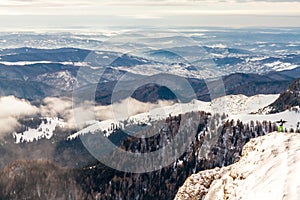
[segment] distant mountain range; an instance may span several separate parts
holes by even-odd
[[[110,99],[114,86],[124,74],[131,79],[133,84],[138,80],[161,73],[169,73],[186,78],[194,89],[198,99],[207,101],[211,100],[206,83],[210,78],[203,78],[201,74],[209,73],[209,69],[198,70],[196,66],[192,63],[182,63],[184,59],[177,54],[181,54],[185,57],[196,57],[195,52],[201,47],[187,47],[175,48],[168,50],[159,50],[146,52],[145,57],[140,57],[132,55],[109,51],[94,51],[82,49],[71,48],[49,49],[22,48],[12,49],[2,49],[0,52],[0,95],[14,95],[21,98],[31,99],[42,98],[49,96],[71,96],[72,91],[78,83],[80,87],[86,88],[90,85],[99,83],[96,95],[96,99],[99,103],[106,104],[110,104]],[[284,58],[274,58],[265,56],[266,58],[254,61],[260,63],[252,65],[258,68],[266,63],[281,62],[286,62],[293,63],[294,67],[290,70],[288,66],[283,66],[279,69],[265,68],[263,67],[255,73],[247,73],[247,69],[242,73],[236,73],[240,71],[237,63],[244,63],[240,59],[245,60],[245,55],[254,56],[250,51],[228,48],[216,48],[206,47],[206,52],[222,55],[228,53],[221,58],[213,58],[216,66],[211,73],[215,75],[213,71],[218,69],[224,83],[226,94],[242,94],[250,96],[257,94],[275,94],[283,92],[294,79],[299,77],[300,72],[299,61],[299,56],[295,54],[285,55]],[[152,84],[141,86],[132,96],[139,100],[153,102],[159,99],[175,99],[174,94],[168,89],[158,85]],[[84,69],[85,76],[78,80],[77,73],[79,69]],[[228,64],[232,68],[229,72],[224,70]],[[243,55],[236,58],[228,56],[233,54]],[[156,71],[153,75],[153,67]],[[130,80],[126,83],[130,85]]]

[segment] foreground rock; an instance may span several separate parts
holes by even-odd
[[[288,133],[273,133],[250,140],[245,146],[240,161],[227,167],[204,171],[200,172],[189,177],[184,184],[179,190],[175,198],[176,200],[187,199],[212,199],[216,200],[221,199],[270,199],[274,200],[278,199],[300,199],[300,135]]]

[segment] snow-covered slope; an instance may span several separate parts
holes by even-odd
[[[195,100],[191,102],[186,104],[179,103],[169,106],[162,107],[153,109],[148,112],[128,117],[129,118],[115,119],[111,119],[94,123],[94,124],[70,136],[69,135],[69,139],[73,139],[81,135],[88,133],[93,133],[98,131],[102,131],[106,133],[106,136],[109,136],[113,131],[113,127],[126,128],[127,126],[134,125],[142,124],[151,125],[154,121],[165,119],[170,116],[176,116],[180,114],[186,113],[199,110],[211,111],[210,103]]]
[[[61,119],[57,118],[51,118],[47,117],[42,120],[42,122],[37,129],[27,128],[29,129],[22,133],[15,133],[13,134],[16,143],[27,142],[32,142],[35,140],[41,139],[43,138],[50,139],[53,135],[53,133],[56,127],[63,127],[65,124]]]
[[[179,190],[175,199],[179,200],[184,199],[210,199],[219,200],[223,199],[238,200],[254,200],[252,199],[277,200],[285,199],[290,200],[300,199],[300,135],[291,133],[272,133],[249,141],[245,146],[240,161],[228,167],[214,169],[200,172],[189,177],[184,184]]]
[[[163,64],[156,63],[153,65],[138,65],[130,68],[121,66],[116,69],[121,70],[123,70],[131,73],[143,75],[148,76],[154,75],[162,73],[167,73],[173,75],[175,75],[188,78],[201,78],[199,79],[215,77],[225,75],[219,69],[215,67],[215,68],[210,67],[204,68],[196,67],[185,63],[181,63]],[[195,69],[193,70],[190,69]]]
[[[256,112],[264,105],[268,105],[270,104],[280,96],[278,95],[267,95],[259,94],[261,95],[257,95],[250,97],[248,97],[244,95],[230,95],[213,100],[212,105],[224,108],[224,112],[228,114],[232,114],[232,115],[249,113]]]
[[[111,119],[99,122],[97,122],[90,126],[70,136],[69,135],[69,139],[73,139],[81,135],[88,133],[93,133],[99,131],[105,132],[107,136],[112,133],[113,129],[112,126],[116,126],[122,128],[126,128],[126,126],[137,124],[146,124],[151,125],[152,122],[159,120],[166,119],[170,115],[174,116],[194,111],[204,111],[214,113],[226,113],[234,119],[239,114],[243,114],[246,116],[254,116],[249,114],[249,113],[257,111],[260,108],[264,107],[274,101],[279,95],[258,95],[249,97],[242,95],[228,95],[215,100],[209,103],[196,100],[194,100],[190,103],[185,104],[177,103],[173,105],[154,109],[148,112],[132,116],[122,119],[117,120],[115,119]]]
[[[282,119],[288,122],[285,123],[285,128],[289,131],[291,128],[295,130],[297,127],[297,123],[300,122],[300,109],[295,107],[295,110],[286,110],[286,111],[274,114],[262,115],[264,114],[258,115],[260,114],[241,114],[231,115],[230,114],[229,119],[239,120],[238,119],[244,123],[248,123],[251,121],[269,121],[274,122],[278,121]]]

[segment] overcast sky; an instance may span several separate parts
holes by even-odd
[[[0,25],[4,26],[23,25],[30,26],[52,25],[56,24],[61,26],[68,25],[72,26],[96,23],[104,25],[139,25],[143,24],[151,26],[160,25],[179,25],[214,26],[294,26],[300,27],[300,0],[114,0],[17,0],[0,0]],[[93,15],[93,20],[90,19]]]

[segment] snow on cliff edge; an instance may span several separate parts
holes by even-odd
[[[218,200],[223,199],[238,200],[251,200],[255,199],[274,200],[280,199],[292,200],[296,200],[300,199],[300,134],[288,133],[276,133],[278,132],[259,137],[251,140],[244,146],[242,156],[239,162],[227,167],[213,169],[200,172],[189,177],[184,184],[179,190],[175,198],[176,200],[187,199],[193,199]]]

